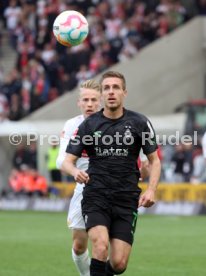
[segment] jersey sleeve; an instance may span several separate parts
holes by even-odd
[[[150,121],[147,119],[145,122],[144,131],[143,129],[142,136],[142,145],[143,153],[147,155],[152,153],[157,150],[158,146],[157,145],[156,139],[156,135],[153,127]]]
[[[79,157],[81,157],[82,151],[85,149],[84,138],[87,134],[88,136],[87,130],[88,130],[86,126],[86,121],[80,124],[80,125],[73,135],[71,137],[66,149],[66,153],[69,153]]]
[[[74,132],[74,127],[71,121],[67,121],[64,126],[61,134],[60,141],[60,146],[58,156],[56,162],[56,167],[59,169],[61,169],[62,164],[66,156],[66,149],[68,144],[70,140],[70,138]]]

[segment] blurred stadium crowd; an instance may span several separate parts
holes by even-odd
[[[140,1],[136,0],[122,1],[107,0],[103,1],[97,0],[77,1],[67,0],[1,0],[1,19],[8,33],[10,46],[16,51],[17,56],[16,65],[8,74],[4,74],[4,64],[0,64],[0,105],[1,121],[6,117],[12,120],[18,120],[65,93],[71,91],[80,82],[101,72],[113,64],[131,59],[141,48],[170,32],[197,14],[206,14],[206,0],[150,0]],[[70,48],[65,47],[56,42],[52,32],[52,26],[55,18],[62,10],[79,10],[87,17],[90,28],[89,38],[81,45]],[[0,36],[6,35],[1,30]]]
[[[29,147],[22,142],[17,147],[14,153],[12,161],[12,169],[8,181],[9,186],[13,192],[17,195],[28,195],[30,196],[35,195],[42,196],[46,196],[50,193],[54,194],[56,191],[50,187],[53,182],[61,182],[62,178],[61,173],[56,167],[56,161],[59,149],[57,145],[53,144],[48,150],[45,156],[44,156],[47,167],[49,174],[48,179],[42,175],[38,172],[37,157],[37,146],[36,142],[31,143]]]
[[[132,58],[142,48],[177,28],[196,15],[206,15],[206,0],[147,0],[143,1],[131,0],[126,1],[118,0],[90,0],[86,1],[78,0],[74,1],[70,0],[0,0],[1,25],[5,27],[0,29],[0,47],[1,39],[4,35],[8,36],[10,46],[16,53],[17,59],[14,67],[9,73],[5,73],[5,65],[0,63],[0,122],[6,119],[17,121],[49,102],[54,100],[63,94],[71,91],[81,82],[96,75],[117,62],[124,62]],[[167,182],[188,182],[199,183],[206,182],[205,160],[200,143],[196,148],[191,145],[166,146],[160,149],[160,157],[163,163],[161,180]],[[10,187],[17,193],[22,192],[31,194],[36,193],[43,195],[47,194],[48,188],[48,180],[38,174],[37,168],[36,145],[29,147],[20,145],[13,158],[13,168],[9,180]],[[89,35],[85,42],[78,46],[70,48],[62,46],[56,42],[52,32],[53,23],[57,15],[63,10],[77,10],[81,12],[87,17],[90,28]],[[55,170],[55,165],[51,170]],[[51,175],[50,180],[54,180]]]
[[[34,195],[43,196],[54,195],[58,196],[58,190],[51,184],[57,182],[74,182],[73,177],[67,177],[60,172],[56,167],[56,161],[59,149],[57,145],[52,145],[48,150],[45,160],[49,174],[48,178],[39,174],[37,167],[37,153],[36,144],[32,143],[29,147],[22,143],[17,148],[12,161],[13,168],[10,174],[8,183],[12,191],[17,195],[22,195],[22,194],[31,196]],[[162,164],[161,182],[172,183],[185,183],[200,184],[206,182],[206,165],[205,161],[206,147],[206,134],[205,134],[203,146],[200,144],[195,147],[191,143],[185,144],[181,144],[174,146],[167,145],[161,148],[159,145],[158,154]],[[140,166],[140,160],[138,160],[138,166]],[[147,182],[147,178],[143,180]]]

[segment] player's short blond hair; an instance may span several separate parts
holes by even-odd
[[[118,78],[122,80],[122,86],[125,91],[126,87],[126,81],[124,75],[119,72],[115,71],[108,71],[106,72],[105,72],[102,76],[100,80],[100,85],[102,85],[103,80],[107,78],[112,78],[110,77]]]
[[[81,89],[81,88],[92,89],[100,92],[100,84],[93,79],[88,79],[90,80],[87,80],[81,83],[80,86],[80,91]]]

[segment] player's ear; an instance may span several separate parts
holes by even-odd
[[[127,91],[125,88],[124,93],[124,97],[127,97],[128,92]]]

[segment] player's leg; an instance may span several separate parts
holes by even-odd
[[[83,276],[90,276],[90,260],[89,253],[87,248],[88,244],[88,237],[87,232],[83,229],[72,229],[74,230],[72,231],[73,237],[72,256],[72,257],[75,264],[80,275]]]
[[[128,243],[124,241],[117,239],[112,239],[110,242],[110,256],[106,266],[106,274],[107,276],[111,276],[121,274],[126,270],[129,258],[131,251],[132,246]]]
[[[109,203],[105,197],[104,193],[101,191],[97,191],[90,190],[90,185],[86,185],[83,194],[82,207],[82,211],[86,228],[92,247],[92,256],[90,268],[90,276],[105,276],[106,266],[106,261],[108,256],[109,238],[109,233],[108,229],[110,228],[111,220],[111,211]]]
[[[136,227],[137,217],[137,212],[135,204],[133,209],[122,207],[113,206],[114,214],[114,218],[112,221],[110,229],[110,255],[109,260],[106,267],[106,275],[109,276],[121,274],[125,271],[127,267],[128,261],[130,255]]]
[[[70,203],[70,204],[68,216],[68,224],[70,229],[71,227],[73,236],[72,257],[74,262],[80,275],[83,276],[89,276],[90,274],[89,269],[90,271],[90,260],[89,253],[87,248],[88,242],[88,236],[85,229],[85,224],[82,216],[81,207],[82,193],[76,190]]]
[[[88,231],[89,238],[91,242],[92,248],[92,256],[90,268],[90,275],[93,276],[105,276],[106,264],[108,254],[109,240],[109,236],[107,227],[102,225],[91,227]]]
[[[107,260],[108,252],[109,237],[107,228],[105,226],[100,225],[90,228],[88,232],[89,238],[91,240],[92,248],[92,257],[101,261],[105,261]]]

